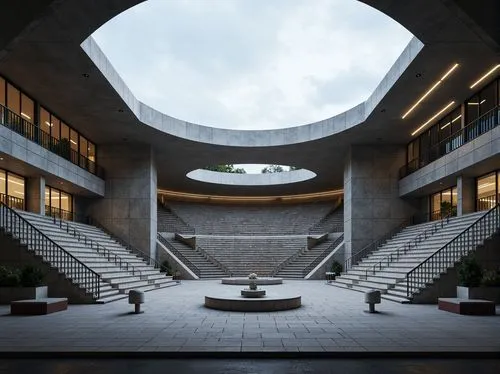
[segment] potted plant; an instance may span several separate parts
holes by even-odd
[[[452,213],[452,207],[453,209],[451,202],[447,201],[442,201],[440,205],[440,208],[441,218],[443,218],[449,214]]]
[[[44,276],[40,269],[27,265],[20,271],[17,269],[10,269],[0,265],[0,303],[9,303],[16,300],[47,298],[47,287],[43,283]]]
[[[483,271],[480,265],[474,257],[464,258],[458,268],[458,278],[459,284],[457,287],[457,298],[464,299],[480,299],[494,301],[500,303],[500,271]]]
[[[161,263],[160,272],[165,272],[166,274],[166,276],[172,275],[172,272],[171,267],[168,261],[169,260],[165,260]]]

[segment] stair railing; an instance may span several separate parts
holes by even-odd
[[[144,259],[147,263],[149,265],[156,269],[161,269],[161,265],[158,261],[147,254],[141,250],[132,245],[125,240],[117,236],[109,230],[93,217],[88,217],[89,224],[95,226],[104,232],[126,249],[129,252],[133,254],[138,255]]]
[[[211,262],[213,263],[221,269],[227,276],[232,277],[232,273],[228,267],[220,262],[215,257],[210,254],[202,247],[198,245],[196,245],[196,249],[206,260]]]
[[[94,299],[100,299],[100,286],[101,276],[48,237],[20,215],[1,201],[0,202],[0,227],[15,238],[20,240],[21,244],[26,244],[29,251],[41,257],[53,267],[66,275],[66,277],[92,295]]]
[[[388,232],[380,237],[357,252],[344,261],[344,268],[346,271],[356,264],[362,259],[374,252],[377,248],[384,244],[390,239],[406,227],[412,223],[412,219],[406,219]]]
[[[431,282],[438,276],[452,266],[462,258],[468,255],[487,239],[499,232],[500,226],[500,204],[497,204],[484,215],[433,254],[410,271],[407,275],[407,297],[409,298],[423,286]]]
[[[157,233],[157,240],[166,247],[185,265],[196,275],[199,277],[201,276],[201,272],[199,268],[188,259],[174,246],[159,233]]]
[[[272,277],[277,275],[283,268],[289,264],[294,261],[308,250],[308,249],[307,245],[300,249],[295,253],[289,257],[284,260],[276,266],[274,268],[271,272],[270,276]]]
[[[196,231],[195,228],[194,228],[189,224],[184,221],[177,213],[173,211],[171,207],[170,207],[160,199],[157,199],[157,204],[158,204],[164,209],[172,214],[185,228],[182,233],[191,234],[195,235]]]
[[[303,277],[304,277],[311,272],[314,268],[322,262],[327,255],[339,245],[341,244],[344,239],[344,234],[343,234],[339,237],[330,245],[312,262],[302,271]]]
[[[89,245],[93,249],[95,249],[98,253],[103,255],[108,261],[113,263],[121,269],[131,272],[135,276],[136,272],[141,280],[147,280],[147,276],[142,276],[142,271],[118,255],[102,245],[96,241],[83,234],[73,226],[67,222],[54,216],[52,218],[54,224],[58,226],[69,234],[75,237],[79,242],[82,241],[85,245]]]
[[[395,252],[390,253],[377,263],[371,267],[371,273],[372,275],[376,273],[376,269],[382,270],[383,265],[387,266],[394,261],[399,259],[401,255],[405,254],[412,249],[413,246],[417,247],[420,242],[424,240],[433,235],[446,224],[448,223],[451,216],[450,212],[445,218],[433,224],[431,228],[425,230],[419,234],[414,238],[408,241],[401,246],[397,248]],[[365,279],[367,279],[370,270],[368,267],[365,271]]]
[[[309,228],[308,232],[309,234],[313,234],[315,233],[315,229],[322,226],[323,223],[329,219],[331,215],[337,213],[338,209],[342,207],[343,205],[343,199],[339,199],[328,213],[323,217],[315,224]]]

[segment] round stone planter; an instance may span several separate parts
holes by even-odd
[[[301,296],[273,297],[250,298],[236,297],[212,296],[205,296],[205,307],[212,309],[227,311],[248,312],[267,312],[280,311],[294,309],[301,307]]]
[[[249,298],[255,298],[262,297],[266,295],[266,291],[264,290],[258,290],[260,289],[255,290],[247,289],[243,289],[245,290],[241,290],[241,296]]]
[[[223,278],[221,281],[222,284],[231,285],[248,285],[252,282],[253,282],[257,285],[275,285],[282,284],[283,282],[283,278],[279,278],[265,277],[254,279],[250,279],[243,277],[234,277],[230,278]]]

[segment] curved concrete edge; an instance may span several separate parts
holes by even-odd
[[[241,277],[241,278],[234,277],[232,278],[222,278],[221,281],[222,284],[231,285],[249,285],[251,281],[258,285],[278,285],[283,283],[283,278],[259,278],[251,280],[250,279]]]
[[[424,46],[416,37],[412,39],[374,91],[366,101],[344,112],[330,118],[310,124],[287,128],[271,130],[233,130],[210,127],[183,121],[164,114],[138,100],[134,95],[93,38],[90,36],[81,43],[81,47],[137,118],[140,122],[164,133],[192,141],[216,145],[236,147],[269,147],[296,144],[316,140],[342,132],[364,122],[407,68],[413,60],[422,50]]]
[[[227,298],[221,297],[205,296],[205,307],[212,309],[228,311],[249,312],[268,312],[289,310],[301,307],[301,296],[294,296],[283,298],[238,298]]]
[[[168,248],[163,245],[160,241],[156,240],[157,246],[158,246],[166,252],[183,270],[184,273],[188,275],[191,279],[198,280],[199,278],[196,274],[191,271],[188,267],[173,254]]]
[[[259,186],[288,184],[301,182],[312,179],[316,177],[316,173],[306,169],[295,170],[276,173],[248,174],[243,174],[219,172],[201,169],[190,171],[186,176],[191,179],[202,182],[215,184],[232,185]]]

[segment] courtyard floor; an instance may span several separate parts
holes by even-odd
[[[148,292],[142,314],[130,314],[134,307],[125,299],[102,305],[70,305],[67,311],[41,316],[10,316],[10,306],[0,305],[0,352],[67,352],[81,351],[86,352],[107,351],[150,352],[373,352],[500,352],[500,307],[496,316],[483,317],[458,315],[438,310],[437,305],[404,305],[384,300],[377,306],[378,314],[368,314],[363,293],[327,286],[324,281],[285,281],[283,285],[264,286],[268,293],[302,294],[302,307],[296,310],[268,313],[252,313],[226,312],[207,309],[203,305],[205,294],[225,294],[238,295],[243,286],[222,285],[219,280],[204,281],[183,281],[179,286]]]

